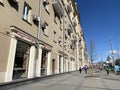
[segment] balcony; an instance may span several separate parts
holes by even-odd
[[[71,34],[73,32],[72,28],[70,24],[67,25],[67,29]]]
[[[52,0],[52,4],[55,11],[55,13],[56,11],[58,15],[63,15],[63,10],[61,5],[59,1],[60,0]]]
[[[75,17],[72,22],[74,27],[76,27],[77,26],[77,22]]]
[[[70,2],[69,4],[68,2],[67,7],[69,13],[72,12],[72,7]]]

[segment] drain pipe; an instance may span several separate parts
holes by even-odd
[[[39,49],[40,45],[39,47],[40,34],[41,24],[42,10],[42,0],[39,0],[39,17],[38,15],[39,20],[38,23],[37,36],[38,43],[37,44],[36,56],[35,67],[34,72],[34,76],[35,78],[37,74],[36,69],[37,71],[37,64],[39,56]]]

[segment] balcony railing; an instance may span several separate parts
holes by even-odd
[[[60,0],[52,0],[52,4],[54,9],[57,13],[59,15],[63,15],[63,10],[61,5],[59,1]]]

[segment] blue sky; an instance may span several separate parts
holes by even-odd
[[[90,50],[89,48],[90,44],[90,40],[92,39],[94,43],[95,47],[95,50],[97,54],[97,61],[100,61],[102,55],[102,59],[104,62],[107,58],[108,54],[110,54],[110,49],[111,51],[110,44],[110,38],[112,41],[112,46],[114,51],[119,51],[120,49],[120,17],[120,0],[74,0],[77,2],[79,10],[80,15],[80,19],[82,26],[82,27],[84,34],[87,47],[88,51]]]

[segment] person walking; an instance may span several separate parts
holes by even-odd
[[[87,73],[87,66],[85,65],[84,64],[83,69],[85,72],[86,75]]]
[[[85,65],[85,74],[87,74],[87,67]]]
[[[79,71],[81,74],[82,69],[80,66]]]
[[[109,67],[106,67],[106,72],[108,76],[109,74]]]

